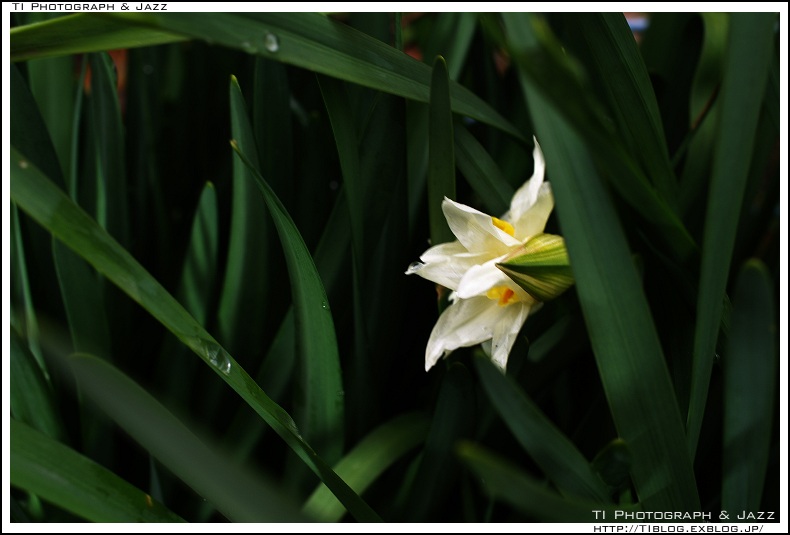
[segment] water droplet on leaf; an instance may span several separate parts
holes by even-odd
[[[225,375],[229,375],[231,368],[231,362],[227,353],[215,342],[203,339],[200,340],[200,345],[204,355],[211,365],[212,365]]]
[[[273,53],[279,51],[279,40],[277,36],[271,33],[267,32],[264,36],[264,46],[268,51]]]
[[[241,45],[242,49],[246,51],[246,52],[253,53],[257,52],[257,50],[249,41],[245,41],[241,43]]]

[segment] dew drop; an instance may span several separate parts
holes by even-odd
[[[201,339],[200,344],[202,350],[205,356],[212,365],[225,375],[229,375],[231,368],[231,362],[229,357],[225,351],[215,342]]]
[[[277,36],[269,32],[264,35],[263,43],[264,41],[264,46],[269,52],[276,53],[279,49],[279,40]]]
[[[328,305],[326,301],[322,301],[322,305],[321,305],[323,309],[328,309]]]
[[[416,262],[411,263],[408,267],[406,274],[411,274],[415,273],[424,267],[423,263],[418,261],[414,261]]]
[[[255,48],[249,41],[245,41],[241,43],[241,47],[247,52],[253,53],[257,52],[257,48]]]

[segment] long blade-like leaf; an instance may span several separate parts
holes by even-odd
[[[678,200],[681,212],[684,215],[696,201],[709,179],[712,153],[716,135],[718,111],[721,107],[717,97],[721,83],[730,19],[730,15],[726,13],[702,13],[701,17],[704,25],[704,39],[690,95],[689,110],[692,122],[693,136],[689,141],[686,159],[681,176]]]
[[[11,148],[11,195],[13,200],[36,221],[85,259],[143,307],[209,365],[226,382],[276,431],[297,454],[328,486],[359,521],[379,521],[378,515],[336,475],[301,436],[291,416],[268,397],[248,374],[216,341],[136,260],[24,157],[16,149]]]
[[[428,430],[429,421],[424,416],[415,413],[398,417],[384,424],[372,432],[361,441],[334,466],[336,473],[346,481],[357,493],[362,494],[386,469],[407,452],[424,440]],[[311,494],[302,510],[313,518],[323,522],[338,522],[345,513],[345,509],[323,483]]]
[[[344,393],[334,324],[325,290],[310,253],[296,226],[282,204],[253,163],[246,156],[245,146],[235,139],[233,145],[261,193],[271,215],[281,241],[291,281],[291,289],[295,312],[297,345],[301,363],[305,401],[305,420],[300,424],[307,439],[314,444],[318,451],[331,462],[339,458],[343,450],[344,426]],[[234,130],[247,132],[250,137],[252,130],[244,110],[244,101],[239,87],[234,78],[231,85],[231,101]],[[255,144],[246,146],[247,150],[255,151]]]
[[[94,522],[183,522],[181,518],[143,492],[105,468],[61,443],[12,418],[10,424],[10,479],[13,486],[32,492],[74,514]]]
[[[606,485],[595,473],[590,464],[574,445],[511,380],[506,377],[486,358],[476,358],[475,364],[483,386],[488,396],[505,423],[525,450],[536,462],[564,496],[582,498],[596,502],[605,503],[609,501]]]
[[[614,132],[610,121],[603,112],[601,103],[586,89],[579,67],[557,41],[546,23],[535,17],[519,19],[521,24],[529,25],[512,30],[532,37],[532,42],[527,46],[519,48],[510,43],[510,51],[519,68],[545,100],[549,102],[591,149],[595,161],[605,172],[605,177],[623,198],[651,224],[651,236],[662,244],[676,259],[687,260],[697,252],[696,244],[678,216],[652,185],[633,154],[628,151],[619,137]],[[503,15],[506,22],[521,15],[507,13]]]
[[[724,359],[724,433],[723,458],[722,508],[731,511],[759,511],[768,462],[777,382],[776,339],[777,330],[773,315],[774,301],[770,276],[763,262],[752,260],[745,264],[738,279],[734,298],[729,346]]]
[[[14,380],[10,382],[10,410],[14,418],[29,425],[50,437],[57,439],[63,438],[65,434],[58,412],[54,394],[52,388],[31,353],[15,330],[10,328],[10,373]]]
[[[470,185],[480,197],[487,209],[486,213],[497,214],[504,214],[508,209],[515,190],[511,184],[507,182],[497,164],[487,151],[463,125],[456,123],[454,131],[456,165]]]
[[[94,14],[75,14],[43,22],[23,26],[11,29],[11,61],[21,61],[45,57],[52,57],[73,54],[154,45],[182,41],[187,39],[180,35],[159,30],[130,25],[125,22],[98,17]]]
[[[661,118],[650,78],[632,33],[622,13],[586,13],[568,15],[578,23],[573,26],[584,44],[579,51],[585,54],[597,68],[590,73],[603,89],[623,140],[627,142],[631,153],[637,158],[663,199],[671,205],[674,201],[677,184],[671,167]]]
[[[452,117],[449,93],[449,81],[446,62],[440,55],[434,62],[431,86],[429,113],[429,146],[428,189],[428,211],[429,215],[431,243],[438,244],[453,241],[455,238],[446,221],[442,209],[442,202],[445,197],[455,200],[455,164]]]
[[[457,476],[457,470],[454,469],[455,461],[452,455],[458,441],[469,438],[473,424],[473,387],[470,374],[466,367],[459,363],[452,363],[443,378],[430,429],[426,441],[423,454],[414,478],[407,503],[406,514],[409,521],[424,521],[431,511],[440,506],[446,498]]]
[[[92,90],[90,100],[90,111],[93,121],[93,127],[97,165],[97,218],[114,237],[124,246],[128,246],[129,238],[128,202],[125,157],[125,141],[124,128],[117,88],[114,62],[107,53],[90,54],[91,78]]]
[[[773,38],[772,30],[776,15],[769,13],[734,13],[732,16],[724,78],[722,83],[720,118],[717,129],[718,135],[714,150],[712,176],[706,215],[695,334],[690,401],[687,422],[687,442],[691,458],[695,456],[705,408],[729,272],[743,196],[750,165],[758,119],[771,65]]]
[[[639,497],[645,508],[697,511],[700,506],[691,462],[682,445],[684,437],[682,422],[660,343],[640,280],[632,261],[624,233],[611,200],[581,140],[555,108],[523,73],[521,82],[539,140],[546,156],[547,169],[556,198],[561,227],[565,237],[578,292],[602,381],[617,429],[634,456],[633,477]],[[536,38],[529,30],[531,26],[528,16],[509,13],[505,21],[511,45],[518,50],[532,46]]]
[[[295,505],[282,498],[275,488],[241,467],[230,462],[219,452],[213,451],[177,418],[147,392],[123,373],[105,361],[90,355],[78,354],[70,359],[70,366],[82,391],[112,419],[165,466],[203,497],[210,501],[230,520],[238,522],[299,521],[303,519]]]
[[[605,520],[609,521],[613,520],[615,511],[624,511],[632,508],[619,506],[615,508],[594,502],[584,502],[568,499],[550,490],[541,482],[533,478],[511,463],[470,442],[463,442],[457,449],[459,457],[472,471],[480,477],[487,492],[496,498],[508,503],[520,511],[540,521],[566,522],[593,522]]]
[[[232,199],[227,260],[217,315],[219,340],[234,353],[257,351],[260,346],[266,343],[263,336],[263,326],[272,291],[270,284],[272,271],[270,258],[273,248],[269,236],[273,235],[265,203],[257,192],[251,173],[241,161],[235,159],[233,166]],[[239,101],[240,96],[231,91],[231,132],[248,154],[255,168],[259,168],[255,139],[250,126],[245,103]]]
[[[429,101],[430,68],[406,54],[346,25],[316,13],[172,13],[164,14],[119,13],[96,16],[77,15],[62,32],[54,21],[44,28],[17,29],[12,37],[13,60],[95,50],[97,41],[103,50],[129,46],[129,36],[139,35],[143,39],[167,36],[162,42],[177,40],[169,36],[176,34],[228,46],[400,96],[424,102]],[[501,129],[520,139],[522,135],[496,111],[460,84],[452,83],[450,88],[454,112],[474,118]],[[53,32],[61,36],[56,45],[50,43]],[[33,49],[40,45],[43,50],[37,54]],[[76,25],[80,33],[73,32]],[[113,42],[116,33],[120,36]]]

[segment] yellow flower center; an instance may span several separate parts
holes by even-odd
[[[515,302],[519,301],[518,297],[514,291],[506,286],[497,286],[490,289],[486,294],[489,299],[498,301],[498,305],[503,307]]]
[[[492,216],[492,221],[494,226],[502,230],[508,234],[514,237],[515,230],[512,224],[508,222]]]

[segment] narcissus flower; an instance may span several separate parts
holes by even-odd
[[[431,334],[426,348],[425,365],[427,371],[441,358],[456,349],[482,343],[496,365],[504,372],[510,351],[528,315],[542,306],[542,302],[558,295],[573,283],[562,237],[542,234],[553,207],[553,196],[549,182],[544,182],[545,162],[536,140],[534,152],[534,175],[517,190],[511,202],[510,210],[500,218],[490,216],[470,207],[445,198],[441,208],[457,241],[431,246],[405,273],[420,276],[452,290],[449,298],[451,303],[440,316]]]

